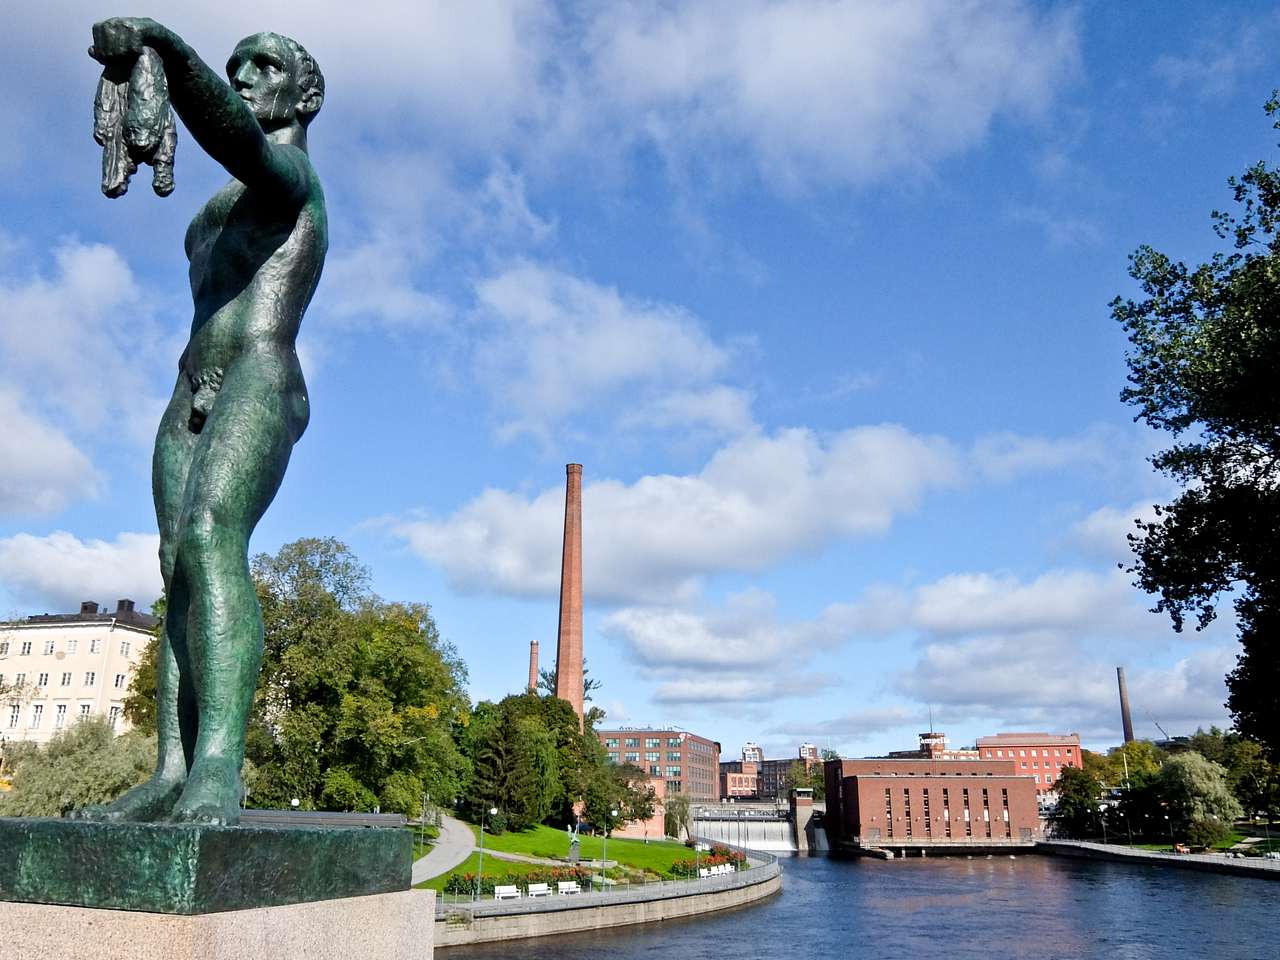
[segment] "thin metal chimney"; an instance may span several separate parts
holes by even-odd
[[[1117,666],[1117,674],[1122,720],[1124,743],[1129,743],[1135,740],[1133,730],[1128,695],[1123,666]]]
[[[561,586],[556,668],[556,696],[570,703],[582,722],[584,715],[582,556],[581,543],[582,465],[570,462],[566,467],[566,489]]]

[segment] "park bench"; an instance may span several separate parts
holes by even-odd
[[[550,891],[549,884],[545,883],[530,883],[526,892],[528,897],[545,897],[550,895]]]
[[[578,881],[562,881],[557,883],[557,893],[561,895],[568,895],[579,894],[581,891]]]
[[[700,878],[706,878],[710,876],[710,868],[699,868],[698,873]]]
[[[519,889],[516,885],[496,885],[494,891],[494,900],[516,899],[520,899],[522,895]]]

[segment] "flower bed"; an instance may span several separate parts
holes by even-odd
[[[486,874],[479,877],[472,872],[450,874],[443,887],[443,892],[454,895],[492,895],[496,886],[517,886],[522,894],[527,892],[530,883],[554,883],[564,881],[576,881],[584,886],[588,886],[592,872],[582,867],[566,867],[533,870],[525,873],[508,873],[497,876]]]

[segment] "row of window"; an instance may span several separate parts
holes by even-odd
[[[1005,754],[1004,749],[997,749],[993,752],[996,758],[1003,758]],[[1068,746],[1065,750],[1065,754],[1068,758],[1074,756],[1074,748]],[[1029,754],[1026,749],[1019,749],[1017,753],[1018,757],[1025,757]],[[1051,756],[1046,748],[1039,751],[1039,756],[1046,757]],[[1053,757],[1060,757],[1064,754],[1056,747],[1053,751]],[[984,751],[985,758],[992,758],[992,751],[988,749]],[[1037,752],[1034,748],[1030,750],[1030,757],[1037,757]],[[1008,757],[1012,759],[1015,755],[1013,749],[1009,749],[1008,753]]]
[[[45,704],[32,704],[28,729],[37,730],[41,727],[45,710]],[[68,704],[56,704],[54,711],[54,729],[64,729],[68,715]],[[22,710],[21,705],[11,705],[8,725],[9,729],[15,729],[19,726]],[[122,712],[122,707],[113,704],[109,709],[108,718],[113,729],[115,728]],[[80,704],[78,718],[87,719],[92,715],[92,704]]]
[[[36,688],[43,688],[48,687],[50,683],[50,674],[46,672],[37,673]],[[91,687],[96,685],[96,671],[88,671],[84,673],[83,686]],[[68,687],[72,685],[73,677],[72,672],[61,672],[59,687]],[[117,689],[125,689],[127,674],[115,674],[113,687]],[[19,673],[14,676],[13,685],[18,688],[25,686],[27,673]],[[4,674],[0,674],[0,687],[4,687],[6,678]]]
[[[18,656],[32,656],[34,641],[26,640],[19,644]],[[101,653],[105,641],[101,638],[91,638],[89,642],[89,653],[96,654]],[[45,640],[42,645],[42,655],[51,655],[55,653],[56,640]],[[65,653],[74,655],[78,650],[78,639],[66,639],[65,644]],[[120,642],[120,654],[127,657],[131,649],[131,641],[125,640]],[[0,657],[8,655],[11,647],[10,641],[0,641]]]
[[[645,748],[650,750],[663,748],[663,738],[645,738]],[[622,746],[626,748],[639,748],[641,738],[635,737],[622,738]],[[677,737],[668,737],[666,741],[666,746],[672,748],[680,748],[681,740]],[[605,748],[617,749],[619,745],[619,738],[605,738]]]
[[[902,816],[897,819],[905,824],[905,837],[912,838],[914,829],[909,788],[903,788]],[[887,837],[895,836],[895,821],[892,804],[892,788],[884,788],[884,813]],[[952,837],[952,820],[950,816],[950,788],[942,788],[942,821],[944,825],[944,837]],[[970,808],[970,791],[965,787],[962,791],[964,834],[967,838],[973,835],[973,819]],[[933,823],[930,807],[930,791],[926,787],[923,791],[923,821],[925,837],[932,837]],[[982,788],[982,819],[985,837],[992,837],[990,802],[987,788]],[[1001,820],[1005,837],[1011,837],[1011,827],[1007,789],[1001,788]]]

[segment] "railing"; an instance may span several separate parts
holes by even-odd
[[[634,883],[618,881],[600,885],[591,880],[581,894],[554,894],[533,898],[523,896],[517,900],[494,900],[492,893],[477,897],[467,894],[436,894],[436,918],[466,923],[470,918],[540,913],[699,895],[748,887],[768,880],[782,872],[777,857],[760,851],[741,850],[747,857],[747,866],[730,873],[717,876],[676,880],[656,880]],[[742,848],[717,841],[717,845],[738,851]]]

